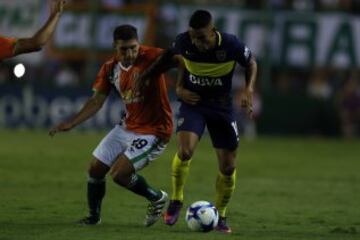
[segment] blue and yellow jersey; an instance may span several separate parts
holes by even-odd
[[[251,56],[250,50],[234,35],[226,33],[221,33],[216,30],[217,40],[217,44],[215,48],[205,52],[198,51],[195,45],[191,41],[189,33],[187,32],[182,33],[177,36],[172,48],[173,53],[182,55],[186,68],[186,72],[184,76],[184,87],[200,95],[203,104],[210,103],[210,101],[212,106],[218,102],[222,105],[231,105],[231,98],[232,78],[235,67],[237,63],[244,67],[248,66]]]

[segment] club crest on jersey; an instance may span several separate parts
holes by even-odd
[[[180,127],[184,122],[184,118],[179,118],[177,122],[177,126]]]
[[[250,55],[250,49],[246,46],[244,50],[244,55],[246,59],[248,59]]]
[[[138,71],[134,71],[132,75],[133,80],[137,80],[139,76],[139,72]]]
[[[226,58],[226,51],[222,50],[219,50],[215,52],[216,58],[220,61],[224,61]]]

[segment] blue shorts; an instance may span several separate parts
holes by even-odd
[[[192,106],[181,102],[177,119],[177,132],[182,131],[188,131],[196,133],[200,139],[204,132],[205,126],[207,126],[213,145],[215,148],[231,150],[231,151],[236,149],[238,145],[239,139],[237,125],[232,111],[222,111],[206,107]]]

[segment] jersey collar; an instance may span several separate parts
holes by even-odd
[[[222,42],[222,37],[220,32],[219,31],[215,31],[215,32],[217,36],[217,45],[218,47],[221,46]]]

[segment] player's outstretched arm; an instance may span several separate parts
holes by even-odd
[[[149,66],[146,70],[141,73],[140,78],[145,79],[149,79],[161,74],[167,71],[171,68],[176,67],[178,63],[177,59],[171,50],[167,49],[154,61],[154,63]]]
[[[54,127],[49,130],[49,135],[53,137],[56,133],[70,130],[81,123],[85,121],[97,113],[101,108],[105,101],[107,97],[106,95],[101,94],[97,92],[95,92],[93,96],[89,99],[87,101],[79,112],[67,121],[64,122]]]
[[[53,33],[63,11],[64,6],[66,2],[65,0],[54,0],[52,2],[50,15],[44,26],[30,38],[25,38],[19,39],[16,43],[14,51],[15,56],[23,53],[27,53],[37,51],[41,49],[46,43],[49,39],[52,33]]]
[[[250,118],[252,118],[253,108],[252,103],[253,93],[255,85],[257,73],[257,64],[254,56],[252,56],[248,65],[245,70],[245,75],[246,87],[244,97],[241,101],[241,106],[247,109],[247,112]]]
[[[138,75],[135,81],[134,91],[137,92],[142,92],[144,87],[144,81],[154,79],[161,74],[167,71],[171,68],[178,66],[179,63],[177,58],[175,56],[172,51],[168,49],[168,50],[163,51],[163,53],[148,67],[142,72]]]

